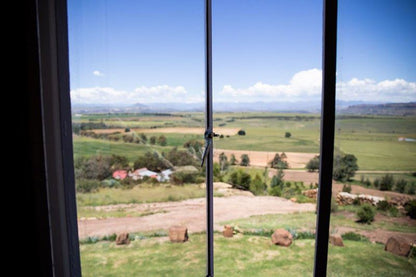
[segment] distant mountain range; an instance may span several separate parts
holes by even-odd
[[[72,112],[81,114],[86,113],[153,113],[176,112],[203,112],[205,108],[204,103],[183,103],[177,102],[175,103],[150,103],[148,104],[136,103],[132,105],[72,105]],[[216,112],[276,112],[299,113],[320,113],[321,104],[318,100],[314,102],[234,102],[214,102],[213,109]],[[379,103],[371,103],[359,101],[337,101],[336,105],[337,113],[342,114],[373,115],[416,115],[416,102],[404,103],[389,103],[385,104]]]
[[[343,110],[339,112],[343,114],[368,115],[388,115],[405,116],[416,115],[416,102],[410,102],[408,103],[390,103],[374,105],[365,104],[355,105],[350,106]]]

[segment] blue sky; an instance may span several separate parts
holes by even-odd
[[[173,1],[169,0],[106,0],[68,0],[69,42],[71,85],[71,96],[74,104],[126,104],[160,102],[203,102],[204,87],[204,0]],[[213,82],[214,100],[230,102],[271,101],[319,101],[321,90],[322,17],[322,0],[222,0],[213,0]],[[337,85],[337,96],[340,100],[396,102],[416,100],[416,1],[394,0],[339,0],[339,23]]]

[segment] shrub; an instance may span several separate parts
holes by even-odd
[[[271,184],[270,183],[271,188],[278,187],[279,187],[281,191],[283,188],[284,183],[283,179],[284,175],[283,170],[279,169],[276,174],[272,177]]]
[[[413,182],[408,185],[407,193],[411,195],[412,195],[416,194],[416,186],[415,182]]]
[[[319,155],[316,156],[310,160],[309,161],[306,165],[306,167],[309,172],[313,172],[317,170],[319,170],[320,162]]]
[[[246,154],[242,154],[240,158],[241,162],[240,160],[240,165],[243,166],[249,166],[250,164],[250,160],[248,155]]]
[[[358,222],[363,223],[371,224],[371,223],[374,219],[375,213],[375,209],[369,204],[363,204],[357,211],[357,215],[359,219]]]
[[[178,150],[177,147],[173,147],[166,155],[166,159],[170,161],[173,165],[178,166],[194,165],[194,166],[198,165],[198,163],[194,156],[188,151],[186,150]]]
[[[156,136],[151,136],[150,139],[150,143],[151,145],[155,145],[156,144],[156,140],[157,140]]]
[[[230,160],[230,164],[232,165],[236,165],[238,161],[237,160],[234,154],[231,154]]]
[[[229,181],[233,188],[236,188],[244,190],[249,190],[251,181],[251,177],[250,174],[247,173],[240,169],[231,173],[229,180]]]
[[[291,133],[289,132],[285,132],[285,138],[290,138],[291,137]]]
[[[394,179],[392,175],[391,174],[387,174],[381,178],[379,185],[379,190],[384,191],[388,191],[392,189],[394,183]]]
[[[416,219],[416,200],[411,200],[407,202],[404,207],[405,207],[406,214],[412,218],[412,219]]]
[[[342,192],[352,193],[351,192],[352,188],[350,184],[344,184],[342,188]]]
[[[283,153],[280,155],[277,153],[276,153],[273,159],[270,164],[271,164],[271,168],[280,169],[286,169],[288,168],[288,164],[286,160],[287,157],[285,153]]]
[[[341,235],[341,236],[343,240],[358,241],[369,241],[368,238],[362,235],[352,232],[348,232]]]
[[[374,180],[373,184],[375,188],[379,188],[380,182],[380,178],[379,180],[378,178]]]
[[[76,191],[82,193],[89,193],[98,191],[99,186],[100,188],[100,183],[98,180],[82,179],[77,179],[76,182]]]
[[[269,191],[269,195],[276,196],[280,197],[282,194],[281,188],[278,186],[273,186],[275,187],[271,187]]]
[[[377,208],[377,210],[383,211],[387,211],[390,207],[391,206],[387,201],[383,200],[381,201],[379,201],[376,206]]]
[[[127,132],[125,133],[130,132],[130,128],[125,128],[124,132]]]
[[[166,146],[167,144],[167,140],[165,136],[163,135],[161,135],[157,140],[157,144],[161,145],[162,146]]]
[[[388,210],[389,215],[392,217],[397,217],[399,213],[399,210],[394,206],[390,206]]]
[[[255,195],[259,195],[264,194],[264,193],[267,188],[267,186],[263,181],[259,174],[256,174],[254,178],[251,182],[249,188],[251,192]]]
[[[197,178],[198,176],[198,172],[180,171],[179,172],[175,172],[171,174],[170,180],[173,184],[180,185],[184,184],[185,183],[196,183]]]
[[[241,129],[240,129],[237,134],[241,136],[245,136],[246,134],[245,130]]]
[[[75,177],[79,179],[88,179],[103,180],[111,176],[112,173],[111,168],[111,157],[107,156],[103,156],[97,155],[99,156],[92,156],[88,158],[80,157],[76,160],[74,164],[75,172]]]
[[[407,185],[407,181],[403,179],[399,179],[396,183],[395,188],[394,190],[400,193],[404,193]]]

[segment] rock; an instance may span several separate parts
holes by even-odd
[[[410,242],[409,244],[406,239],[400,236],[394,236],[390,237],[387,241],[385,245],[385,251],[388,251],[394,254],[402,256],[408,256],[410,252],[411,248]]]
[[[337,246],[343,247],[344,246],[342,237],[340,235],[336,234],[332,235],[330,235],[329,240],[329,241],[332,245]]]
[[[301,193],[309,198],[317,199],[317,197],[318,189],[312,189],[304,191]]]
[[[353,194],[345,192],[339,192],[336,197],[336,201],[338,205],[351,205],[353,204],[355,199],[358,198],[360,204],[368,203],[374,206],[376,206],[378,202],[384,200],[384,197],[380,197],[369,195],[362,194],[358,195]]]
[[[273,244],[287,247],[291,245],[293,240],[291,233],[284,229],[277,229],[272,235],[272,242]]]
[[[233,233],[234,233],[233,227],[229,226],[230,225],[226,225],[225,224],[224,229],[222,232],[224,237],[233,237]]]
[[[125,245],[130,243],[129,234],[130,233],[121,233],[117,235],[115,243],[117,244],[115,245]]]
[[[169,230],[169,237],[171,242],[186,242],[188,239],[188,232],[187,227],[183,226],[172,226]]]
[[[297,199],[298,198],[292,197],[294,198],[290,198],[290,201],[296,203]]]

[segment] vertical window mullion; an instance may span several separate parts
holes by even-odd
[[[213,252],[213,182],[213,143],[212,139],[213,131],[212,104],[212,23],[211,0],[205,0],[205,62],[206,92],[206,108],[205,112],[206,120],[206,128],[205,137],[207,144],[206,176],[206,180],[207,222],[207,277],[214,276],[214,270],[213,261],[214,257]]]
[[[326,276],[327,268],[328,243],[330,222],[330,210],[332,190],[333,154],[334,146],[335,110],[336,82],[336,54],[337,32],[337,0],[324,0],[323,7],[323,46],[322,91],[321,121],[320,156],[319,189],[317,207],[316,242],[315,253],[314,276]]]

